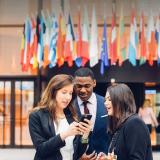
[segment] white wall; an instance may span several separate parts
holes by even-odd
[[[23,27],[12,27],[12,25],[23,25],[24,22],[27,15],[31,15],[33,12],[34,14],[36,9],[37,11],[37,0],[0,0],[0,75],[23,75],[30,74],[29,72],[27,73],[23,73],[21,72],[20,59],[20,50],[21,40],[23,29]]]

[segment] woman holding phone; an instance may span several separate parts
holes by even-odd
[[[62,75],[57,75],[53,77],[50,81],[43,94],[39,104],[30,115],[29,118],[29,128],[31,137],[34,145],[36,149],[36,152],[34,160],[78,160],[85,151],[87,147],[88,140],[88,136],[90,132],[91,128],[91,122],[85,118],[84,122],[78,122],[76,113],[72,104],[73,82],[73,77],[69,75],[61,74]]]

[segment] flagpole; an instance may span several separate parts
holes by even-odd
[[[61,0],[61,8],[64,15],[64,0]]]
[[[42,14],[41,13],[41,11],[43,7],[43,0],[39,0],[38,3],[38,15]]]
[[[104,15],[104,19],[106,22],[106,1],[104,1],[103,9]]]

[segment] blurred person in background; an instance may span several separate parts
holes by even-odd
[[[157,119],[158,123],[158,127],[156,127],[156,132],[159,133],[160,133],[160,111],[159,111]]]
[[[151,104],[151,100],[149,99],[145,99],[142,107],[139,108],[139,110],[138,114],[143,121],[144,121],[148,128],[150,133],[151,133],[152,129],[152,127],[157,127],[158,125],[158,123],[152,107]]]

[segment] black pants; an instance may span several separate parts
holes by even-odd
[[[160,133],[160,123],[157,128],[156,126],[156,133]]]
[[[151,124],[147,124],[147,125],[149,132],[150,134],[152,130],[152,125]]]

